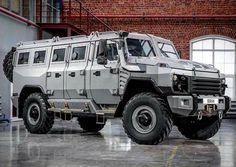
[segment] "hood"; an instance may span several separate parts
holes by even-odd
[[[131,63],[143,64],[150,65],[156,65],[162,63],[166,64],[171,68],[178,69],[189,70],[193,70],[195,67],[195,70],[199,71],[208,72],[218,72],[218,69],[217,69],[212,65],[205,64],[192,61],[188,60],[180,59],[173,59],[161,57],[154,57],[150,58],[140,57],[139,58],[135,58],[128,60]]]

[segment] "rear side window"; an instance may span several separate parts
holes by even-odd
[[[72,61],[79,60],[84,60],[85,58],[85,56],[86,46],[81,46],[83,47],[77,47],[73,48],[72,56],[71,59]]]
[[[53,55],[52,62],[59,62],[64,61],[65,55],[65,49],[55,49]]]
[[[34,55],[34,62],[35,64],[40,63],[44,63],[45,59],[46,51],[36,51]]]
[[[19,54],[18,63],[19,65],[26,64],[28,64],[29,56],[29,52],[23,52],[25,53],[21,53]]]

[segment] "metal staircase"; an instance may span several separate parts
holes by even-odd
[[[63,1],[63,5],[59,6],[58,5],[54,6],[50,4],[46,1],[43,1],[39,6],[39,15],[36,16],[36,20],[38,25],[40,26],[39,39],[42,39],[42,35],[43,31],[44,31],[48,32],[54,36],[58,36],[63,37],[74,35],[87,35],[91,33],[93,31],[112,31],[112,28],[106,23],[101,19],[100,19],[83,6],[81,2],[77,0],[66,0],[68,1]]]

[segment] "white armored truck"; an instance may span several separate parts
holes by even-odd
[[[123,31],[115,32],[94,32],[87,36],[76,36],[29,42],[20,43],[7,54],[3,64],[6,76],[13,84],[12,100],[19,113],[18,117],[23,118],[25,126],[29,132],[41,134],[49,132],[52,127],[56,117],[67,121],[76,116],[80,125],[84,130],[96,132],[102,129],[106,122],[108,114],[117,117],[122,117],[124,129],[128,136],[134,141],[140,144],[156,144],[164,140],[169,134],[173,125],[177,126],[180,132],[187,138],[205,140],[215,135],[220,127],[223,114],[229,110],[230,98],[224,95],[226,86],[224,75],[212,66],[195,62],[180,59],[180,55],[171,41],[150,34],[130,33]]]

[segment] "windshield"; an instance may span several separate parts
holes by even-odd
[[[129,53],[131,56],[144,57],[155,56],[155,53],[152,46],[150,41],[148,40],[139,39],[135,39],[127,38],[127,44]]]
[[[158,41],[158,46],[160,50],[163,57],[165,57],[175,59],[179,59],[178,53],[176,53],[176,51],[172,45],[170,44],[159,42]]]

